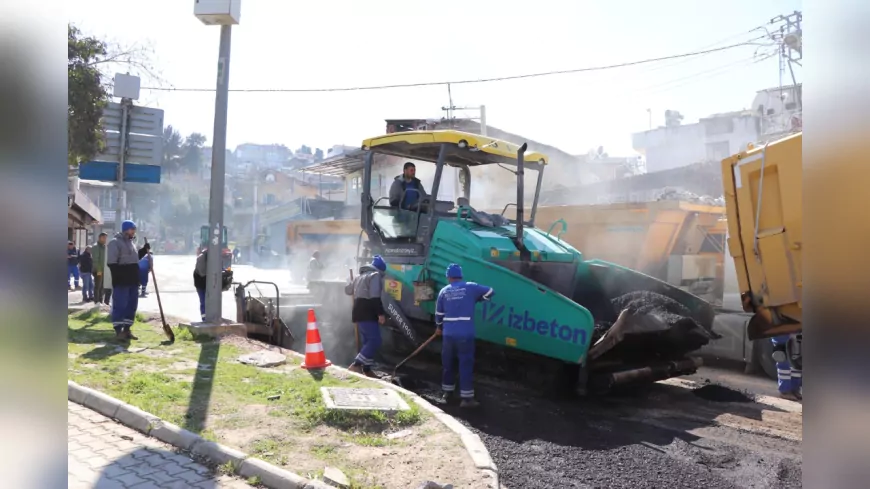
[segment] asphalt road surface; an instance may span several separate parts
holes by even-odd
[[[165,314],[189,321],[200,321],[198,296],[193,285],[192,275],[196,257],[192,255],[154,255],[154,269]],[[262,281],[275,282],[283,293],[306,292],[302,284],[292,282],[289,270],[278,269],[258,269],[248,265],[233,265],[234,281],[244,283],[254,279]],[[153,283],[148,282],[148,297],[139,299],[139,310],[145,312],[159,312],[158,305]],[[222,293],[222,309],[224,318],[235,319],[236,310],[232,289]]]

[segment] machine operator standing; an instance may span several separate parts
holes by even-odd
[[[350,366],[349,370],[371,377],[375,376],[372,371],[374,357],[382,343],[379,326],[385,322],[385,314],[380,294],[383,290],[383,279],[386,268],[386,264],[380,255],[375,255],[371,264],[362,266],[357,277],[345,287],[346,294],[354,296],[352,315],[352,321],[358,325],[362,342],[362,346],[354,361]]]
[[[476,303],[484,300],[488,300],[495,294],[491,287],[464,281],[461,267],[457,264],[450,264],[445,272],[449,282],[439,293],[436,304],[436,333],[442,335],[442,361],[443,369],[442,388],[446,401],[455,390],[456,373],[454,369],[456,357],[458,357],[461,407],[467,408],[479,406],[474,398],[473,375],[475,344],[474,315]]]

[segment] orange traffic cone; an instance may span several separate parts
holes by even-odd
[[[309,309],[308,316],[306,339],[305,359],[301,367],[305,369],[324,369],[332,364],[326,358],[319,331],[317,327],[315,313],[313,309]]]

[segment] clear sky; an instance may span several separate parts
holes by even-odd
[[[597,1],[565,0],[437,0],[322,0],[307,2],[284,0],[242,0],[241,24],[233,28],[230,88],[319,88],[483,78],[604,65],[677,54],[749,40],[762,34],[747,31],[767,23],[772,17],[802,9],[800,0],[601,0]],[[591,73],[569,74],[522,80],[452,86],[455,106],[486,105],[488,124],[579,154],[602,144],[611,155],[631,155],[631,133],[649,128],[648,108],[652,110],[652,125],[662,125],[666,108],[680,111],[688,122],[713,113],[749,108],[756,90],[777,86],[780,78],[776,57],[753,64],[753,45],[698,57]],[[318,93],[230,93],[228,147],[243,143],[281,143],[296,149],[302,144],[324,148],[337,144],[358,145],[362,139],[385,132],[384,118],[441,117],[449,97],[445,86],[374,91]],[[85,32],[125,44],[148,43],[154,50],[153,60],[167,86],[182,88],[214,88],[220,27],[204,26],[193,14],[192,0],[67,0],[68,18]],[[185,134],[196,131],[213,138],[214,93],[169,93],[143,90],[139,103],[165,109],[165,121]],[[142,86],[154,86],[157,82],[145,78]]]

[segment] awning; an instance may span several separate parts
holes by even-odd
[[[76,188],[74,192],[69,193],[68,198],[68,206],[69,208],[68,217],[81,225],[87,226],[95,223],[102,222],[103,219],[101,211],[98,206],[93,203],[82,191]]]
[[[316,164],[300,169],[306,173],[319,174],[338,177],[347,175],[363,169],[364,165],[364,156],[365,152],[361,149],[356,149],[324,160]]]

